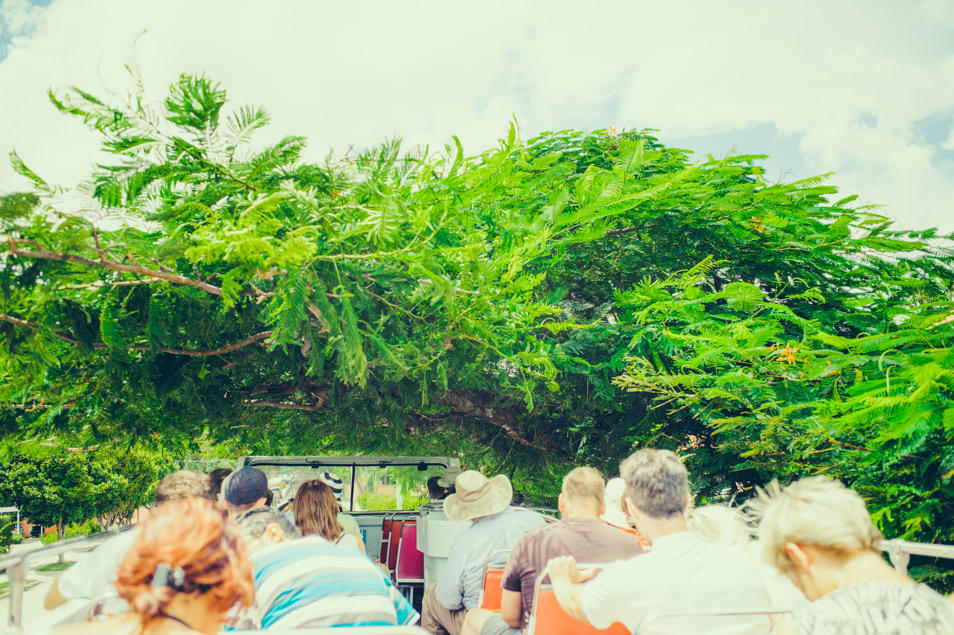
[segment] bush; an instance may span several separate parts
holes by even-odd
[[[96,519],[89,519],[83,523],[78,523],[67,526],[65,534],[65,538],[68,539],[76,537],[96,534],[101,532],[101,528]]]
[[[95,519],[90,519],[82,523],[74,523],[67,526],[65,532],[65,539],[67,539],[99,533],[101,529],[98,523]],[[53,532],[41,537],[41,542],[45,545],[54,544],[57,540],[57,533]]]
[[[397,509],[397,499],[395,495],[364,492],[357,497],[357,501],[361,509],[368,511],[388,511]],[[402,501],[404,510],[416,509],[428,501],[427,497],[404,496]]]
[[[396,496],[392,495],[367,492],[358,495],[358,503],[363,510],[372,511],[384,511],[396,509]]]
[[[16,521],[10,516],[4,515],[0,517],[0,553],[4,553],[8,551],[11,544],[14,544],[13,539],[13,529]]]

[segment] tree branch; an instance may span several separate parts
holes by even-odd
[[[236,343],[216,349],[208,350],[194,350],[159,348],[161,352],[169,354],[201,357],[202,356],[213,356],[226,354],[245,347],[256,342],[258,342],[271,336],[274,332],[269,330],[252,335]],[[149,350],[149,345],[136,345],[132,348],[139,350]]]
[[[245,399],[242,403],[247,406],[258,407],[267,407],[280,409],[313,412],[319,411],[328,405],[331,401],[332,391],[330,386],[318,386],[314,384],[308,384],[304,387],[306,393],[315,401],[303,404],[289,401],[273,401],[266,399]],[[256,388],[253,392],[265,392],[273,394],[288,394],[292,392],[289,382],[275,386],[264,386]]]
[[[35,243],[14,239],[10,234],[5,236],[9,247],[10,255],[28,258],[43,259],[74,263],[92,267],[98,267],[113,271],[142,275],[159,280],[163,280],[177,284],[193,287],[211,294],[221,296],[222,288],[177,274],[147,268],[137,264],[133,265],[128,265],[106,260],[100,250],[100,260],[94,260],[66,253],[54,252],[44,248]],[[22,249],[18,246],[19,243],[30,244],[35,247],[34,251]]]
[[[223,355],[240,349],[269,337],[273,334],[273,331],[264,331],[248,337],[236,343],[210,350],[177,349],[164,347],[158,347],[158,351],[168,354],[201,357]],[[6,314],[0,313],[0,320],[34,330],[41,330],[39,325]],[[78,340],[64,333],[52,332],[53,336],[76,346],[80,344]],[[151,346],[147,344],[135,344],[129,347],[130,350],[151,350]],[[108,348],[107,344],[97,343],[89,346],[95,350],[104,350]]]
[[[442,405],[449,407],[452,413],[459,416],[477,419],[489,423],[498,427],[509,437],[522,445],[546,451],[546,449],[539,446],[524,437],[517,428],[517,416],[511,409],[497,407],[492,395],[482,393],[462,391],[447,392],[438,403]]]

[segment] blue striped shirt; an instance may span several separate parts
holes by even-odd
[[[255,603],[251,613],[252,620],[262,629],[272,627],[287,629],[311,627],[399,625],[415,624],[420,616],[397,590],[379,567],[359,551],[336,546],[317,536],[303,538],[290,540],[266,547],[253,554],[255,588]]]

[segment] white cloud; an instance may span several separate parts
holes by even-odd
[[[548,128],[658,128],[664,142],[773,124],[779,134],[800,138],[801,156],[784,157],[799,177],[836,170],[835,185],[866,200],[883,203],[906,226],[938,225],[954,231],[954,216],[946,210],[952,187],[931,161],[931,149],[914,144],[912,122],[954,106],[954,13],[948,0],[924,0],[919,4],[850,1],[785,4],[744,2],[570,2],[461,4],[423,0],[411,4],[366,0],[347,3],[278,0],[267,5],[248,1],[133,3],[121,0],[55,0],[44,12],[33,37],[13,40],[0,67],[1,150],[15,146],[28,163],[57,183],[78,180],[94,158],[95,137],[46,104],[45,90],[74,84],[100,94],[103,81],[116,90],[124,89],[122,58],[136,34],[146,29],[137,46],[148,90],[157,99],[180,72],[206,72],[227,87],[234,104],[265,104],[275,118],[266,138],[303,133],[316,160],[332,148],[363,147],[399,133],[408,142],[440,146],[452,133],[460,136],[471,153],[491,146],[516,114],[526,137]],[[6,168],[0,169],[0,190],[14,190],[23,183]],[[4,0],[2,8],[24,6],[24,0]]]
[[[30,33],[38,25],[42,9],[33,5],[27,0],[3,0],[0,4],[0,41],[7,41],[14,37]]]

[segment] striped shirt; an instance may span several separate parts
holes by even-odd
[[[250,612],[251,619],[261,629],[273,627],[285,629],[349,626],[402,625],[415,624],[420,616],[391,583],[382,570],[363,554],[355,550],[336,546],[317,536],[288,540],[264,548],[253,554],[255,590],[255,603]]]
[[[792,613],[790,619],[800,633],[819,635],[833,634],[842,635],[921,635],[954,633],[954,604],[925,585],[905,583],[880,582],[852,585],[838,588]]]

